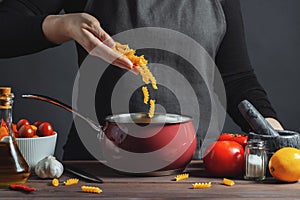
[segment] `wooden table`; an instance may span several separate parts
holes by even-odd
[[[193,161],[185,171],[190,174],[190,178],[178,182],[174,181],[174,175],[157,177],[130,177],[114,173],[113,171],[97,161],[68,161],[67,163],[87,171],[102,178],[105,183],[102,184],[87,182],[81,179],[77,185],[67,186],[61,184],[57,187],[51,186],[51,179],[41,180],[33,172],[26,184],[36,188],[37,190],[28,194],[18,191],[13,191],[9,189],[0,189],[0,199],[31,199],[35,198],[40,199],[90,199],[94,198],[109,199],[127,199],[131,198],[138,199],[198,199],[287,199],[300,199],[300,183],[294,183],[290,184],[284,183],[280,183],[270,178],[261,183],[243,180],[244,179],[234,179],[236,184],[233,187],[222,185],[222,178],[212,178],[207,175],[204,170],[201,161]],[[88,185],[100,187],[103,191],[101,194],[85,193],[81,192],[81,185]],[[213,187],[206,189],[192,189],[192,183],[196,182],[211,182]],[[59,179],[61,183],[68,178],[76,176],[64,172],[64,175]]]

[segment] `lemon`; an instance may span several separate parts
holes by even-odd
[[[299,180],[300,178],[300,150],[296,148],[288,147],[284,147],[275,152],[271,158],[270,157],[269,166],[269,170],[271,175],[276,179],[286,182],[295,182]]]

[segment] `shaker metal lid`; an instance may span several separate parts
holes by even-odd
[[[251,139],[248,141],[248,145],[259,146],[264,146],[265,144],[265,142],[263,140],[259,139]]]

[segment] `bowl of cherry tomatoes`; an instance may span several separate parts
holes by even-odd
[[[12,125],[12,129],[14,133],[18,146],[21,152],[29,166],[33,169],[38,162],[49,155],[53,155],[55,151],[56,142],[57,138],[57,133],[53,130],[53,126],[49,122],[35,121],[34,123],[30,123],[27,119],[21,119],[16,123]]]

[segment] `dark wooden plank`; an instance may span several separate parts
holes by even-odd
[[[108,199],[126,199],[130,198],[143,199],[219,199],[272,199],[276,198],[285,199],[298,199],[300,196],[300,183],[286,184],[269,179],[262,183],[253,182],[235,178],[236,184],[231,187],[222,185],[222,178],[212,178],[207,175],[203,169],[201,162],[195,161],[186,170],[190,175],[189,179],[177,182],[173,180],[175,175],[159,177],[138,177],[126,176],[114,173],[112,170],[95,161],[89,162],[76,161],[68,163],[101,177],[106,182],[102,184],[89,183],[81,179],[78,185],[66,186],[62,184],[58,187],[51,186],[51,179],[39,179],[36,175],[32,174],[27,184],[38,189],[32,193],[28,194],[17,191],[12,191],[8,189],[0,189],[1,193],[0,198],[7,199],[31,199],[35,198],[40,199],[91,199],[95,198]],[[103,191],[101,194],[81,193],[81,185],[88,185],[100,187]],[[196,182],[212,182],[212,187],[207,189],[192,189],[192,183]],[[61,184],[64,180],[75,176],[65,173],[60,179]]]
[[[43,183],[29,184],[36,187],[39,189],[31,194],[26,194],[19,192],[7,190],[1,190],[1,198],[7,198],[11,197],[22,198],[53,198],[55,197],[59,199],[66,198],[99,198],[99,197],[115,199],[128,198],[174,198],[178,199],[187,198],[194,198],[225,199],[229,198],[234,199],[250,198],[259,199],[264,198],[268,199],[273,198],[279,198],[281,199],[292,198],[296,199],[300,197],[299,185],[295,184],[289,185],[290,184],[275,185],[247,185],[243,184],[232,187],[228,187],[218,184],[214,184],[210,189],[199,189],[197,190],[191,189],[191,185],[187,183],[163,183],[159,184],[155,183],[108,183],[100,185],[96,184],[90,184],[88,185],[100,186],[104,193],[99,194],[93,194],[83,193],[80,191],[80,187],[83,183],[77,185],[69,186],[53,187]]]

